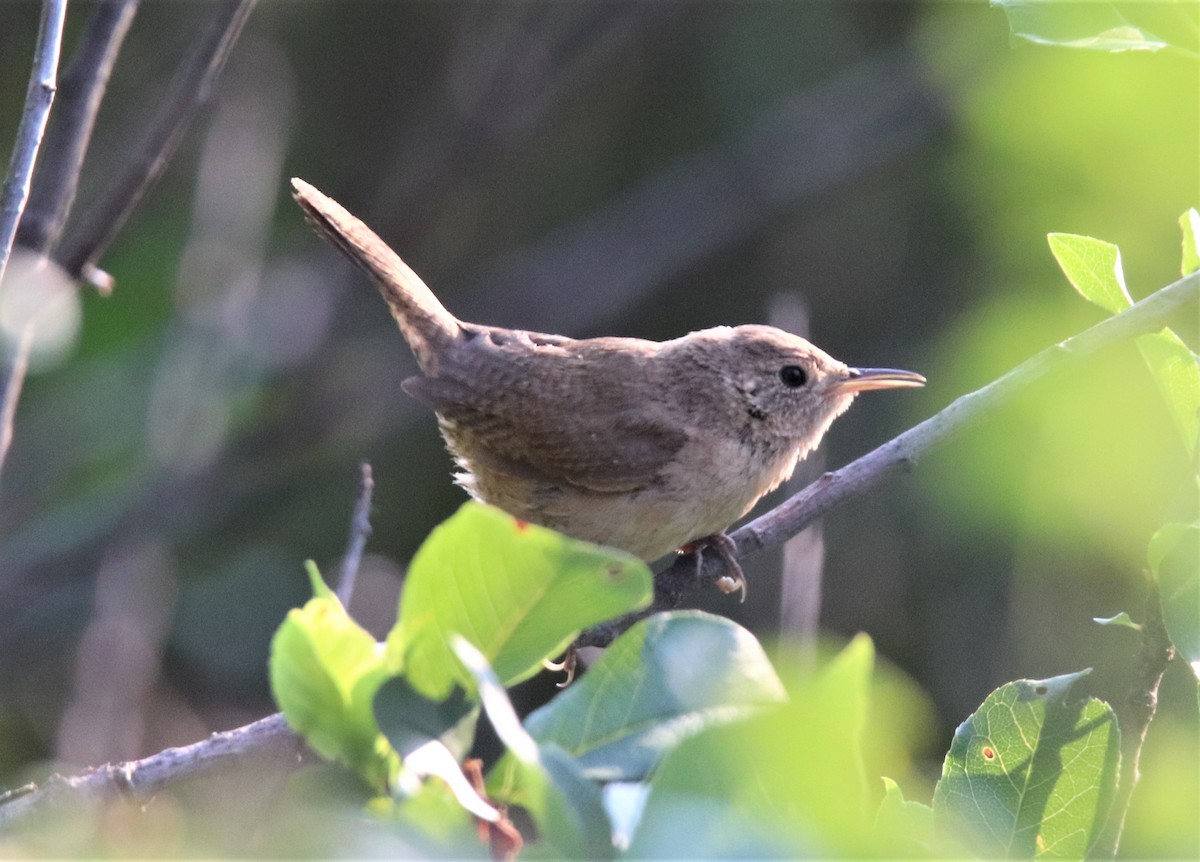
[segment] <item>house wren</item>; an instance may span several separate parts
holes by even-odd
[[[723,531],[786,478],[860,391],[924,385],[924,377],[909,371],[849,367],[797,336],[763,324],[710,328],[664,342],[614,337],[581,339],[466,323],[449,313],[420,278],[367,226],[309,184],[293,178],[294,194],[313,226],[374,280],[414,353],[422,374],[403,381],[405,391],[434,408],[447,446],[461,470],[456,480],[474,497],[520,518],[581,539],[622,549],[649,561],[681,548],[714,548],[730,566],[722,589],[745,591],[745,583]]]

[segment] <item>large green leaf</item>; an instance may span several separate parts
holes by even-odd
[[[1108,815],[1116,785],[1119,766],[1119,734],[1112,709],[1097,699],[1068,702],[1065,697],[1071,685],[1088,671],[1038,681],[1018,680],[998,689],[957,729],[933,798],[935,825],[941,834],[961,840],[984,857],[1030,858],[1035,857],[1084,858],[1096,845]]]
[[[553,856],[560,858],[607,859],[616,855],[611,840],[612,829],[598,787],[585,777],[571,758],[555,746],[539,747],[522,726],[503,687],[482,653],[465,639],[456,635],[449,646],[473,679],[493,728],[508,750],[510,766],[500,775],[493,773],[488,782],[488,791],[493,798],[525,808],[533,819]]]
[[[1146,16],[1146,7],[1153,5],[1142,2],[1108,2],[1100,0],[991,0],[992,4],[1003,8],[1013,37],[1039,44],[1110,52],[1137,51],[1156,51],[1168,48],[1176,48],[1187,53],[1194,53],[1194,34],[1185,29],[1180,32],[1178,23],[1157,15]],[[1169,4],[1176,0],[1160,0],[1160,5]]]
[[[1188,453],[1194,455],[1200,430],[1200,366],[1196,356],[1172,330],[1166,328],[1160,332],[1143,335],[1136,339],[1136,343],[1159,388],[1162,393]]]
[[[669,855],[680,858],[860,855],[872,847],[871,820],[866,810],[861,738],[866,719],[868,691],[874,654],[870,640],[860,635],[828,666],[806,683],[789,689],[790,701],[746,720],[710,728],[682,742],[665,757],[654,778],[629,851],[631,856]]]
[[[443,699],[456,682],[469,690],[475,683],[454,658],[449,643],[452,634],[460,634],[480,649],[503,683],[511,684],[537,673],[544,658],[561,652],[584,628],[648,604],[652,595],[651,573],[643,562],[625,553],[570,539],[553,531],[521,522],[494,508],[470,501],[431,534],[412,560],[401,597],[399,620],[388,639],[388,651],[417,690],[434,699]]]
[[[398,758],[376,725],[371,705],[377,689],[389,675],[380,644],[350,618],[335,595],[324,584],[314,565],[308,564],[314,596],[303,608],[291,610],[272,640],[269,670],[272,693],[289,724],[319,755],[350,765],[377,789],[386,789],[398,766]]]
[[[1130,305],[1132,301],[1125,285],[1119,248],[1113,244],[1087,236],[1061,233],[1050,233],[1047,238],[1053,254],[1068,280],[1081,296],[1113,314],[1120,312]]]
[[[588,776],[600,780],[638,780],[645,776],[668,749],[707,727],[743,717],[756,708],[785,699],[783,687],[756,638],[732,621],[696,611],[659,614],[639,623],[621,636],[581,680],[526,718],[526,728],[540,744],[554,743],[576,758]]]
[[[1188,662],[1196,676],[1200,680],[1200,524],[1168,524],[1157,531],[1150,541],[1148,549],[1148,565],[1158,580],[1165,626],[1178,654]]]

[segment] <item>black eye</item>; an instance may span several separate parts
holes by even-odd
[[[779,376],[784,385],[790,388],[798,388],[804,385],[807,381],[807,375],[805,371],[801,366],[795,365],[787,365],[780,369]]]

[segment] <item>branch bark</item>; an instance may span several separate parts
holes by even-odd
[[[18,228],[17,239],[18,244],[47,255],[58,240],[74,200],[84,159],[98,112],[117,56],[139,4],[139,0],[104,0],[93,11],[70,64],[63,75],[58,95],[58,105],[47,130],[41,159],[26,209]]]
[[[29,195],[34,166],[56,91],[56,81],[67,2],[63,0],[44,0],[29,86],[9,169],[0,198],[0,284],[3,278],[17,229]]]
[[[133,153],[124,170],[112,183],[64,248],[60,257],[62,265],[73,278],[90,282],[103,291],[111,289],[112,279],[97,268],[97,264],[137,204],[168,162],[190,122],[209,97],[213,83],[219,75],[254,5],[257,0],[223,0],[214,13],[209,29],[174,76],[169,94],[153,119],[142,143]]]
[[[300,740],[288,726],[282,714],[278,713],[233,730],[212,734],[208,739],[183,747],[171,748],[139,760],[105,765],[71,777],[55,775],[39,785],[26,785],[0,795],[0,833],[34,813],[69,803],[101,802],[123,797],[141,802],[169,785],[235,764],[249,756],[296,757]]]

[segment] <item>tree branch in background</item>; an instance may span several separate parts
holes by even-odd
[[[59,260],[72,278],[87,281],[103,291],[111,290],[112,278],[97,268],[98,262],[121,229],[134,208],[168,162],[188,125],[209,97],[213,83],[220,73],[254,5],[256,0],[224,0],[217,7],[207,33],[196,44],[173,78],[169,94],[152,120],[141,144],[132,154],[123,170],[65,244]]]
[[[0,471],[2,471],[12,440],[16,408],[27,372],[29,359],[32,348],[34,332],[33,324],[27,324],[23,329],[19,340],[6,364],[4,377],[0,385]]]
[[[363,462],[360,468],[360,482],[359,493],[352,517],[346,553],[344,557],[336,593],[343,606],[348,609],[353,592],[366,542],[372,531],[369,519],[374,482],[370,463]]]
[[[103,0],[93,11],[70,64],[63,74],[57,99],[58,104],[46,133],[38,169],[26,208],[17,232],[17,244],[47,255],[58,241],[75,197],[84,158],[115,61],[138,7],[139,0]]]
[[[8,173],[0,197],[0,284],[3,278],[19,222],[29,195],[34,166],[55,94],[57,73],[67,0],[44,0],[28,90]]]
[[[991,383],[954,401],[942,411],[842,468],[822,476],[788,500],[731,534],[739,557],[744,558],[786,541],[838,504],[871,488],[893,472],[911,468],[931,449],[1003,403],[1030,384],[1067,365],[1073,364],[1121,341],[1163,328],[1183,309],[1200,301],[1200,271],[1157,291],[1131,307],[1058,344],[1041,351]],[[691,556],[684,556],[656,575],[654,604],[640,612],[590,629],[578,640],[577,646],[605,646],[636,621],[657,612],[676,607],[688,591],[702,584],[711,585],[725,573],[722,564],[711,554],[698,567]]]

